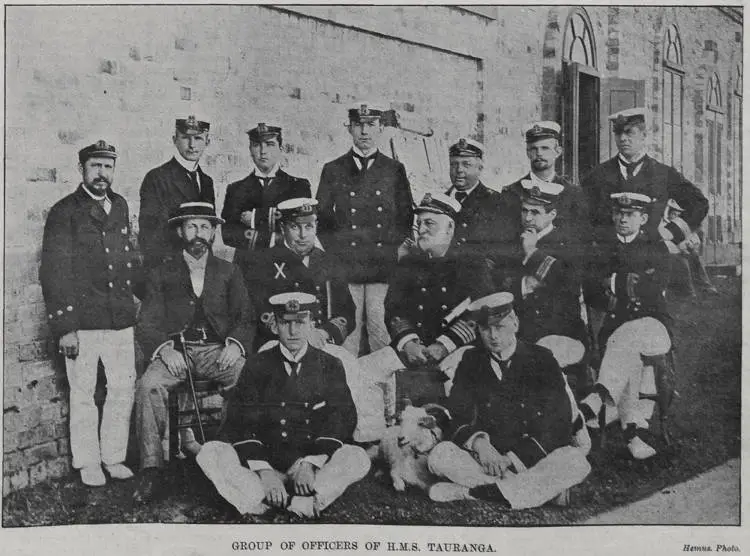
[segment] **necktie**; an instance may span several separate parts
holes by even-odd
[[[463,204],[468,195],[466,192],[458,191],[455,194],[455,198],[459,203]]]
[[[301,362],[296,362],[285,358],[284,360],[290,371],[290,377],[294,380],[298,379]]]
[[[101,207],[104,212],[108,214],[108,204],[107,199],[108,198],[104,197],[100,199],[96,199],[97,202]]]
[[[271,177],[259,177],[258,179],[260,180],[264,189],[268,187],[273,178]]]
[[[190,180],[194,187],[196,192],[200,195],[201,191],[200,190],[200,186],[197,174],[197,171],[190,171],[188,172],[190,179]]]
[[[629,180],[633,178],[635,169],[641,164],[642,160],[639,160],[635,162],[626,162],[621,159],[620,162],[626,169],[626,179]]]
[[[361,156],[356,153],[352,153],[354,157],[354,158],[358,160],[360,162],[361,166],[360,172],[365,172],[368,168],[369,161],[373,159],[374,155],[368,156],[370,157],[365,157]]]

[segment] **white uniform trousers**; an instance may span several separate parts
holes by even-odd
[[[198,464],[215,486],[220,495],[230,503],[242,514],[259,514],[265,512],[269,507],[264,503],[265,493],[258,473],[242,465],[234,448],[230,444],[214,441],[205,444],[196,458]],[[344,445],[333,453],[330,459],[321,467],[316,470],[314,487],[315,493],[312,506],[315,514],[319,514],[344,493],[349,486],[365,477],[370,470],[370,461],[365,451],[360,446]],[[304,506],[302,499],[310,497],[293,496],[289,507]],[[284,478],[288,478],[289,472],[295,469],[295,465],[284,473]]]
[[[119,330],[81,330],[77,332],[79,343],[79,353],[75,359],[66,357],[66,371],[70,389],[70,440],[74,468],[79,468],[98,465],[102,462],[111,465],[123,462],[126,455],[130,418],[134,399],[135,369],[135,357],[133,327]],[[107,382],[107,390],[100,429],[97,409],[94,403],[98,363],[100,359],[103,363]]]
[[[390,344],[390,337],[385,322],[385,312],[384,303],[388,288],[387,283],[370,283],[362,284],[350,283],[348,286],[355,305],[355,324],[354,329],[344,342],[343,346],[355,356],[359,355],[362,332],[363,326],[367,328],[369,345],[371,353]]]
[[[556,497],[566,489],[582,482],[592,470],[582,451],[572,446],[564,446],[553,451],[532,467],[514,472],[508,471],[503,479],[484,473],[483,469],[471,453],[461,448],[452,442],[441,442],[431,452],[428,459],[428,466],[431,472],[441,478],[446,479],[467,489],[482,485],[495,483],[513,509],[526,509],[540,506]]]
[[[641,392],[653,393],[654,389],[653,380],[653,370],[649,367],[644,367],[642,356],[653,356],[667,354],[671,348],[671,341],[666,327],[659,321],[651,316],[625,322],[613,332],[607,342],[597,382],[605,387],[615,403],[623,429],[630,423],[635,423],[638,428],[648,428],[647,416],[639,399]]]

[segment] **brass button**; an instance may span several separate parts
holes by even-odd
[[[352,230],[356,230],[357,228],[357,226],[356,225],[352,225],[351,228]]]
[[[350,194],[351,197],[355,197],[356,193],[355,195],[355,192],[351,191]]]
[[[129,246],[125,246],[124,250],[126,251],[126,252],[130,250]]]
[[[111,282],[108,283],[109,288],[113,288],[113,283]]]
[[[465,222],[461,224],[463,225],[462,226],[463,228],[467,228],[468,226],[469,225]]]
[[[426,289],[427,288],[423,287],[421,288],[421,292],[425,293],[426,291]]]
[[[421,328],[422,326],[422,324],[423,323],[419,322],[417,323],[417,327]]]
[[[380,190],[376,190],[375,194],[377,195],[375,196],[379,196],[381,195],[381,191]]]
[[[295,288],[299,287],[299,283],[297,282],[295,282],[294,285]]]
[[[378,212],[382,212],[383,211],[383,207],[382,206],[378,206],[377,209]]]
[[[356,247],[357,243],[353,241],[352,243],[351,241],[351,246],[354,247]]]
[[[72,312],[73,311],[73,307],[71,306],[67,306],[66,309],[68,312]]]
[[[103,238],[104,237],[106,237],[106,233],[104,230],[102,233]]]
[[[281,433],[281,437],[283,438],[286,438],[288,435],[286,431],[282,431]]]
[[[109,253],[110,249],[109,251],[109,248],[105,248],[105,253]]]
[[[441,290],[443,293],[447,292],[447,289],[444,285],[442,288],[441,286]]]
[[[109,266],[108,264],[108,268],[109,270],[113,270],[113,265],[110,264]]]
[[[126,285],[130,285],[131,283],[131,282],[128,278],[126,281]]]
[[[356,213],[356,209],[354,208],[352,208],[351,211],[352,214]]]
[[[379,248],[381,248],[382,247],[382,243],[381,242],[377,242],[376,246]]]
[[[447,310],[447,306],[443,304],[441,307],[442,310]]]
[[[318,284],[316,287],[317,292],[318,291],[322,290],[321,289],[321,288]]]
[[[308,419],[306,419],[305,422],[305,424],[310,424],[310,420]]]
[[[57,310],[57,312],[56,312],[58,316],[60,316],[64,313],[63,312],[62,310]]]
[[[133,265],[129,262],[125,264],[127,265],[126,266],[127,268],[131,268],[132,266]]]
[[[381,227],[382,229],[382,225],[381,223],[377,223],[376,226],[376,228],[380,229]]]
[[[282,425],[286,425],[287,421],[287,420],[283,418],[280,420],[280,424]]]
[[[423,305],[418,305],[418,310],[422,311],[423,309]]]
[[[281,402],[280,403],[280,407],[285,407],[285,405],[286,405],[284,401],[283,401]]]

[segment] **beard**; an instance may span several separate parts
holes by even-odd
[[[200,256],[210,249],[210,243],[204,239],[196,237],[191,240],[183,240],[183,246],[186,251],[192,255],[196,256]]]

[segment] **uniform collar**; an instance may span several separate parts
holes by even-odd
[[[620,234],[616,234],[616,236],[619,242],[623,244],[629,244],[636,240],[639,234],[640,233],[635,233],[637,234],[633,234],[630,236],[621,236]]]
[[[174,159],[184,168],[189,172],[193,172],[198,170],[199,161],[190,161],[181,156],[178,151],[174,155]]]
[[[352,147],[352,151],[359,156],[363,158],[368,158],[373,157],[377,154],[379,150],[377,147],[375,148],[367,154],[366,154],[357,147],[353,145]]]
[[[645,160],[646,154],[647,153],[643,152],[633,161],[628,161],[618,152],[617,159],[619,164],[624,167],[631,166],[636,166],[640,164]]]
[[[289,362],[299,363],[306,354],[308,349],[309,344],[305,343],[304,347],[299,351],[296,357],[292,355],[290,351],[279,341],[279,346],[280,352],[285,360]]]
[[[253,169],[252,174],[259,178],[275,178],[277,173],[280,169],[279,162],[273,166],[271,170],[267,173],[262,172],[255,164]]]
[[[452,194],[455,199],[455,197],[456,193],[461,192],[466,194],[467,198],[471,195],[475,189],[481,185],[481,180],[478,180],[476,184],[469,189],[461,191],[457,190],[454,186],[451,186],[450,190],[449,190]]]
[[[537,233],[537,240],[540,239],[545,236],[552,232],[555,228],[553,223],[550,223],[549,225]]]

